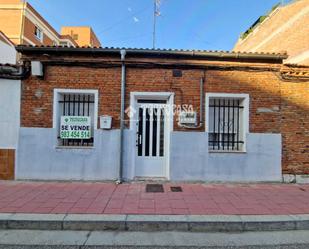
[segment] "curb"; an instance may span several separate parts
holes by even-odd
[[[46,230],[101,231],[175,231],[198,232],[235,232],[258,231],[276,231],[299,230],[309,230],[309,214],[301,215],[103,215],[75,214],[0,214],[0,229],[13,229],[17,230],[21,229],[30,230]]]

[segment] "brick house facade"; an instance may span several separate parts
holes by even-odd
[[[44,77],[31,76],[22,83],[21,111],[21,126],[16,179],[117,179],[119,167],[123,167],[123,178],[130,180],[139,177],[158,177],[170,180],[251,181],[281,181],[282,174],[309,174],[308,132],[309,128],[308,112],[309,108],[308,68],[304,67],[291,68],[282,64],[287,55],[276,54],[180,51],[136,50],[127,50],[125,61],[125,108],[142,103],[162,103],[171,103],[177,108],[184,105],[191,106],[201,122],[189,127],[179,123],[179,113],[164,124],[170,123],[167,133],[160,135],[159,122],[146,120],[145,133],[159,130],[158,134],[147,138],[136,130],[136,126],[142,125],[141,116],[137,117],[137,121],[126,115],[124,122],[124,159],[119,166],[119,136],[121,105],[121,82],[122,76],[120,54],[120,49],[40,47],[31,47],[20,46],[18,48],[24,62],[39,61],[44,65]],[[94,91],[93,104],[98,106],[92,122],[99,125],[93,128],[94,140],[91,148],[62,147],[58,145],[59,135],[58,119],[55,113],[65,109],[65,97],[60,92],[65,90]],[[156,154],[155,147],[161,150],[161,139],[164,137],[164,152],[166,149],[166,174],[158,175],[150,169],[143,171],[143,165],[147,165],[146,159],[139,166],[139,157],[149,150]],[[228,151],[237,134],[231,127],[237,124],[229,116],[236,117],[234,112],[237,101],[243,102],[241,112],[237,117],[238,132],[243,131],[242,150]],[[99,119],[103,114],[113,118],[111,130],[101,130]],[[229,121],[218,121],[216,130],[216,109],[218,116]],[[76,99],[82,97],[76,93],[68,97]],[[150,167],[155,167],[153,162],[149,162]],[[246,121],[246,110],[249,116]]]

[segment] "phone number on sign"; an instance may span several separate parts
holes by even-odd
[[[61,131],[60,134],[60,138],[65,139],[71,138],[82,139],[87,139],[91,138],[91,136],[90,131]]]

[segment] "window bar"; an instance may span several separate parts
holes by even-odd
[[[75,95],[74,93],[72,102],[73,112],[73,116],[75,116]],[[76,143],[76,140],[72,139],[72,143],[74,147]]]
[[[71,113],[71,109],[70,106],[71,108],[70,104],[71,100],[70,99],[70,95],[68,95],[69,99],[68,100],[68,114],[70,117]]]
[[[240,102],[241,101],[237,100],[237,114],[238,112],[237,117],[237,150],[239,150],[239,129],[240,131],[239,126],[239,117],[240,109],[239,111],[240,107]]]
[[[228,136],[227,141],[228,139],[227,144],[227,150],[230,150],[230,128],[229,130],[230,126],[229,128],[230,116],[230,99],[228,99],[228,116],[227,125],[228,123],[227,127],[228,131]]]
[[[64,93],[63,98],[63,115],[67,114],[66,113],[66,96]],[[62,139],[62,146],[65,146],[65,139]]]
[[[80,95],[78,95],[78,116],[80,116],[80,106],[81,102],[80,99]]]
[[[219,107],[218,123],[218,150],[220,150],[220,123],[221,109],[220,105],[221,99],[219,99],[219,104],[218,109]]]
[[[213,136],[212,140],[213,146],[213,150],[215,149],[216,133],[216,99],[214,99],[214,104],[213,109],[214,113],[214,117],[213,121],[214,119],[213,126],[214,124],[213,131]]]
[[[225,99],[223,99],[223,127],[222,140],[223,150],[225,150],[225,106],[226,108],[225,103]]]
[[[234,151],[235,143],[235,134],[234,136],[235,130],[234,124],[235,122],[235,101],[234,99],[232,100],[233,104],[233,110],[232,117],[233,115],[232,122],[232,148]]]
[[[86,116],[90,117],[90,95],[88,95],[88,115]],[[91,138],[90,139],[87,139],[87,147],[89,144],[90,141],[91,143]],[[91,134],[91,137],[92,137],[93,134]]]
[[[85,116],[85,98],[86,100],[85,95],[83,95],[83,103],[82,101],[83,105],[83,116]]]
[[[87,109],[87,115],[90,116],[90,95],[88,95]]]
[[[69,93],[68,98],[68,116],[72,115],[71,114],[71,96]],[[67,139],[67,145],[71,145],[71,140],[69,139]]]

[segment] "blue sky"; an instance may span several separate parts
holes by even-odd
[[[157,48],[223,50],[231,50],[238,38],[241,32],[245,31],[258,17],[268,12],[279,0],[161,0],[161,5],[160,9],[161,15],[158,19],[157,26],[157,43]],[[61,26],[92,26],[103,46],[142,48],[152,48],[153,14],[153,0],[90,0],[86,1],[74,0],[28,0],[46,19],[49,23],[59,31]]]

